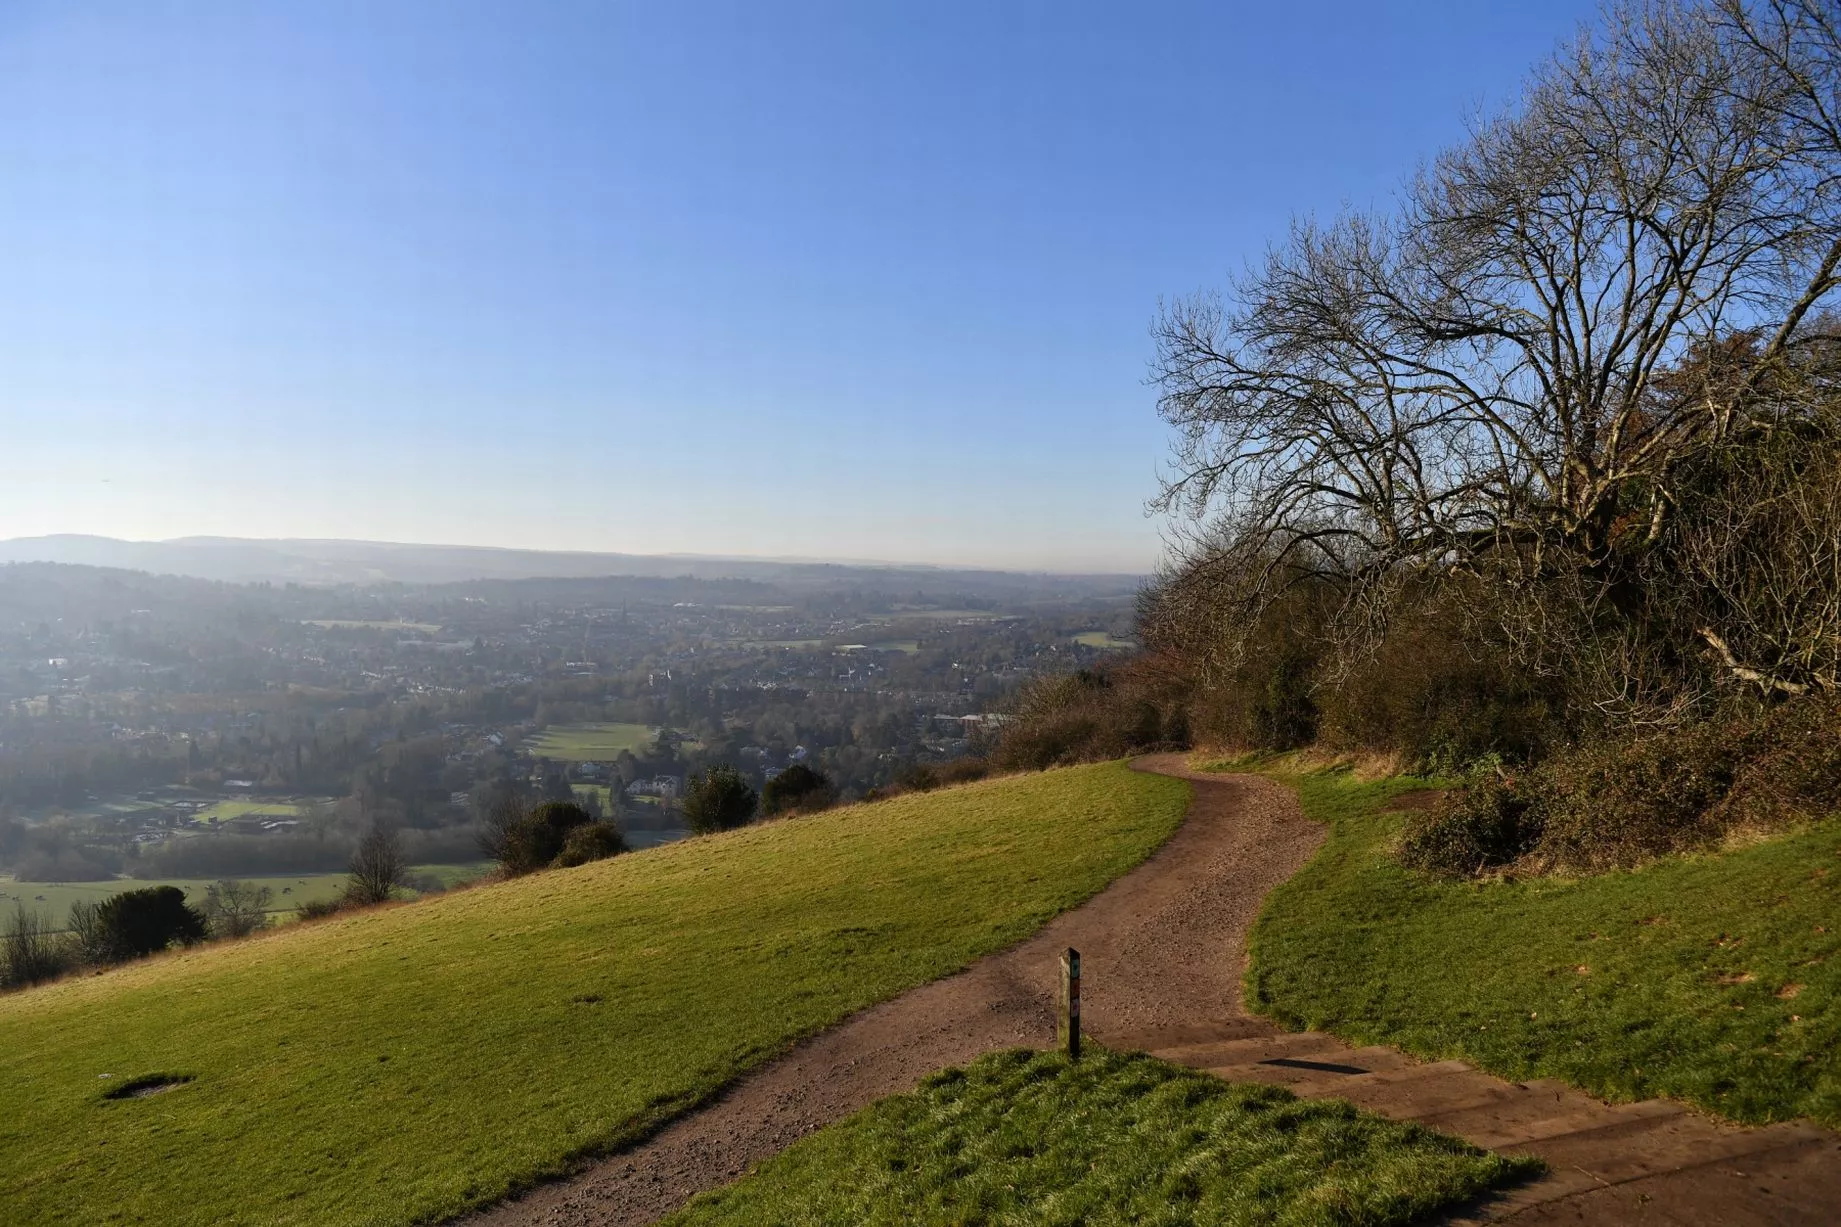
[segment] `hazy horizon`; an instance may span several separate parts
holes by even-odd
[[[1297,216],[1385,200],[1415,163],[1458,136],[1472,107],[1493,107],[1594,5],[1578,0],[1480,10],[1455,0],[1395,12],[1346,1],[1319,8],[972,6],[876,11],[845,6],[327,5],[298,8],[201,3],[172,11],[107,1],[78,8],[25,4],[0,12],[0,152],[10,171],[0,210],[0,255],[14,292],[0,297],[8,481],[0,484],[0,538],[77,532],[144,541],[196,535],[463,543],[493,548],[884,560],[1029,570],[1144,573],[1160,556],[1160,522],[1145,514],[1169,441],[1145,378],[1158,299],[1220,286]]]
[[[403,550],[466,551],[618,557],[658,560],[683,560],[950,571],[955,570],[1132,577],[1148,574],[1152,567],[1141,570],[1100,568],[1072,571],[1041,567],[991,567],[926,559],[821,555],[771,555],[724,552],[559,549],[537,546],[504,546],[455,541],[404,541],[375,538],[346,538],[313,536],[255,537],[213,533],[164,538],[133,538],[91,533],[48,533],[0,537],[0,547],[39,541],[79,540],[138,546],[179,546],[205,544],[271,546],[302,545],[378,547]]]

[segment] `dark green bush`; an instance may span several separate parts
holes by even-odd
[[[561,850],[552,863],[552,867],[568,868],[611,857],[626,851],[627,847],[618,828],[610,822],[596,821],[576,826],[569,830]]]
[[[510,877],[550,867],[562,853],[571,832],[596,821],[580,805],[569,801],[548,801],[536,806],[506,833],[499,859],[503,871]]]
[[[803,763],[790,766],[766,782],[761,793],[762,814],[769,816],[790,812],[815,812],[836,804],[837,790],[824,775]]]
[[[690,777],[684,800],[684,815],[693,832],[704,834],[746,825],[755,815],[758,799],[756,792],[738,770],[728,764],[719,764]]]
[[[1531,850],[1540,833],[1539,818],[1530,812],[1531,806],[1506,782],[1491,774],[1454,795],[1421,819],[1409,823],[1401,854],[1403,861],[1410,866],[1452,876],[1481,873],[1512,863]]]
[[[186,903],[183,890],[171,885],[122,892],[98,904],[96,919],[101,947],[107,960],[117,961],[146,956],[166,949],[175,944],[190,944],[203,940],[206,935],[205,918]]]

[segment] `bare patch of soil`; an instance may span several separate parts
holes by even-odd
[[[167,1092],[192,1082],[195,1075],[185,1074],[150,1074],[129,1079],[104,1092],[103,1098],[111,1100],[140,1099]]]

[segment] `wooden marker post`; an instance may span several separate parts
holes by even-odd
[[[1069,947],[1060,960],[1061,982],[1057,1034],[1058,1043],[1064,1047],[1070,1059],[1078,1060],[1080,1056],[1081,1038],[1080,1009],[1080,953]]]

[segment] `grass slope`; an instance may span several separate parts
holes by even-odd
[[[1143,1224],[1161,1227],[1195,1224],[1400,1224],[1539,1168],[1539,1163],[1496,1156],[1411,1124],[1402,1125],[1334,1101],[1300,1101],[1282,1088],[1229,1083],[1145,1056],[1093,1051],[1076,1064],[1057,1054],[1013,1049],[931,1076],[913,1093],[887,1098],[789,1148],[734,1185],[703,1195],[666,1221],[667,1227],[720,1227],[727,1224]]]
[[[681,1112],[804,1035],[1017,940],[1144,858],[1174,830],[1188,801],[1188,785],[1110,764],[993,781],[750,828],[405,906],[352,915],[0,998],[0,1215],[9,1225],[80,1222],[378,1224],[425,1222],[486,1202],[581,1155],[614,1146]],[[123,1079],[161,1072],[196,1075],[188,1085],[144,1099],[105,1101],[103,1091]]]
[[[1341,772],[1290,777],[1309,815],[1331,826],[1327,844],[1304,870],[1272,894],[1253,934],[1248,1003],[1290,1025],[1330,1030],[1359,1043],[1389,1043],[1430,1058],[1462,1057],[1506,1078],[1560,1078],[1610,1099],[1673,1096],[1741,1121],[1762,1122],[1806,1116],[1841,1127],[1841,918],[1841,821],[1741,850],[1664,862],[1639,871],[1580,879],[1449,883],[1408,873],[1391,858],[1403,816],[1381,810],[1387,798],[1416,784],[1410,780],[1360,785]]]

